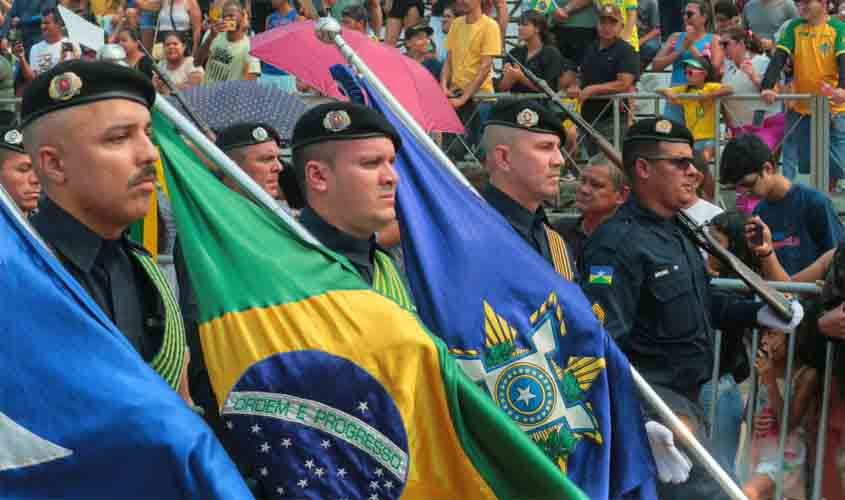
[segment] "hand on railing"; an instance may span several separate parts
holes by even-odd
[[[818,321],[817,326],[822,334],[830,338],[845,338],[845,304],[840,304],[840,305],[825,313]]]

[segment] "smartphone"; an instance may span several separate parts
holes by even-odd
[[[225,27],[224,31],[229,32],[237,31],[236,30],[236,21],[231,19],[226,19],[228,20],[224,20]]]
[[[753,127],[762,128],[765,120],[766,110],[755,110],[753,114],[753,118],[752,123]]]

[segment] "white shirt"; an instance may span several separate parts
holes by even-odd
[[[699,226],[705,224],[724,211],[722,208],[703,199],[699,198],[697,202],[689,208],[683,209],[683,212],[693,220]]]
[[[750,125],[753,121],[753,112],[758,109],[765,110],[767,117],[780,112],[782,108],[781,104],[776,102],[771,105],[767,105],[760,101],[735,100],[725,99],[723,103],[729,111],[735,121],[736,126]],[[735,94],[742,95],[759,93],[760,89],[756,88],[750,78],[731,60],[725,58],[725,70],[722,83],[731,86]],[[755,72],[762,78],[768,67],[770,60],[767,56],[758,54],[751,57],[751,63]]]
[[[63,38],[59,41],[50,45],[45,39],[32,46],[30,50],[29,63],[35,75],[45,72],[49,70],[60,62],[61,58],[61,46],[63,42],[68,42],[68,38]],[[74,54],[71,58],[78,58],[81,53],[81,49],[76,42],[72,42],[74,50]]]

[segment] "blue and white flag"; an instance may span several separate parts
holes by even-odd
[[[0,497],[19,499],[215,499],[240,499],[253,498],[235,467],[209,428],[138,354],[82,288],[25,228],[0,198],[0,335],[4,339],[0,355]]]
[[[418,142],[373,89],[362,83],[372,102],[399,130],[403,142],[395,164],[399,173],[398,210],[406,270],[421,318],[433,332],[442,337],[464,370],[590,498],[655,498],[655,468],[641,415],[640,404],[627,359],[603,329],[578,286],[564,279],[514,231],[504,218],[461,183]]]

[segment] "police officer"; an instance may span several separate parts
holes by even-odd
[[[631,362],[675,413],[703,440],[704,419],[698,400],[700,386],[711,376],[713,360],[714,321],[736,328],[753,326],[760,304],[752,302],[719,303],[711,298],[708,279],[701,254],[682,229],[676,214],[693,198],[698,176],[693,164],[693,137],[686,127],[661,117],[639,121],[628,131],[623,144],[623,166],[632,184],[632,195],[613,217],[599,227],[587,241],[584,256],[583,289],[608,332],[617,342]],[[694,466],[688,481],[682,485],[660,484],[659,495],[662,499],[721,498],[719,486],[698,466]]]
[[[559,192],[560,170],[564,161],[560,150],[561,142],[565,140],[562,117],[531,100],[511,100],[498,103],[493,109],[484,126],[482,142],[486,156],[485,164],[489,171],[490,179],[482,194],[491,206],[497,210],[530,245],[565,277],[572,280],[576,268],[564,241],[549,225],[542,203],[556,197]]]
[[[184,371],[187,361],[184,330],[180,311],[166,278],[151,255],[126,237],[128,225],[144,217],[156,188],[154,162],[159,158],[150,137],[150,110],[156,95],[151,81],[136,70],[104,62],[73,61],[63,62],[37,77],[27,88],[22,102],[22,122],[26,148],[37,168],[46,196],[32,220],[33,224],[64,265],[147,362],[175,389],[181,388],[181,394],[188,399]]]
[[[397,131],[382,115],[367,107],[355,103],[334,102],[317,106],[306,112],[295,125],[292,139],[293,161],[295,176],[305,200],[305,207],[300,214],[300,222],[319,240],[330,249],[346,257],[365,281],[403,305],[411,308],[411,300],[401,273],[387,251],[377,244],[374,234],[389,226],[395,219],[395,194],[399,177],[393,165],[401,142]]]
[[[263,189],[275,199],[279,199],[281,195],[279,184],[279,175],[283,168],[280,158],[281,151],[280,147],[281,139],[275,129],[263,123],[240,123],[222,130],[217,137],[216,144],[223,151],[248,175]],[[224,177],[224,182],[235,191],[241,192],[240,188],[230,179]]]
[[[40,183],[34,170],[29,156],[23,148],[23,137],[20,131],[14,127],[0,128],[0,184],[8,193],[21,211],[28,215],[36,209],[41,191]]]

